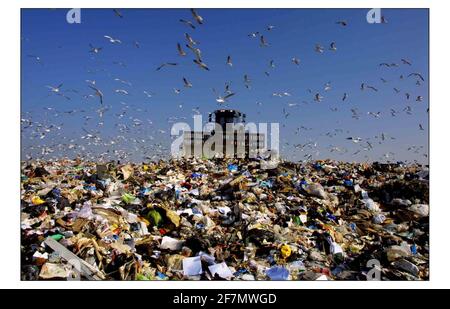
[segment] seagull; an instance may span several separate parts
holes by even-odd
[[[224,103],[226,102],[229,97],[230,99],[230,97],[235,95],[235,93],[230,93],[223,97],[219,96],[216,99],[216,101],[219,103]]]
[[[362,83],[360,89],[363,90],[366,88],[367,88],[371,89],[375,91],[379,91],[374,87],[369,85],[367,85],[364,83]]]
[[[98,54],[102,49],[102,47],[95,47],[91,44],[89,44],[90,48],[91,48],[90,51],[92,53]]]
[[[324,91],[328,91],[331,90],[331,85],[329,81],[328,83],[326,83],[324,87]]]
[[[228,56],[227,59],[227,63],[226,61],[227,65],[229,65],[231,68],[233,66],[232,59],[231,61],[231,56]]]
[[[177,47],[178,53],[180,56],[186,56],[186,52],[182,50],[182,48],[180,44],[181,43],[177,43]]]
[[[265,39],[263,35],[261,35],[260,38],[260,45],[261,47],[265,47],[269,46],[269,45]]]
[[[380,66],[393,67],[398,67],[399,65],[395,63],[389,63],[391,64],[387,63],[380,63],[379,66],[382,67]]]
[[[184,87],[191,88],[192,86],[192,84],[184,77],[183,76]]]
[[[410,94],[409,93],[405,93],[405,95],[408,101],[410,98]]]
[[[366,114],[374,116],[376,118],[380,118],[381,112],[376,112],[378,113],[373,112],[369,112]]]
[[[116,43],[120,43],[118,44],[122,43],[119,39],[115,39],[110,36],[106,35],[103,36],[108,39],[111,43],[115,44]]]
[[[196,42],[188,33],[185,33],[185,36],[189,43],[189,45],[196,45],[200,42]]]
[[[383,24],[387,24],[388,22],[386,18],[384,17],[386,16],[381,16],[381,23]]]
[[[174,92],[177,94],[178,94],[182,91],[179,89],[173,88]]]
[[[135,47],[138,48],[140,48],[140,43],[137,41],[135,41],[133,42]]]
[[[423,81],[424,81],[424,80],[423,76],[419,73],[412,73],[408,75],[408,77],[413,76],[421,78],[419,79]]]
[[[411,115],[412,114],[412,110],[411,106],[407,106],[402,110],[404,111],[408,114]]]
[[[154,95],[153,94],[148,92],[144,90],[143,93],[149,98],[150,98]]]
[[[60,92],[60,88],[61,88],[63,84],[62,83],[60,84],[56,87],[50,86],[48,85],[45,87],[49,88],[52,93],[56,93],[59,94]]]
[[[343,20],[339,20],[341,21],[337,21],[336,24],[338,24],[342,26],[347,26],[348,25],[347,21]]]
[[[291,60],[294,64],[299,65],[300,65],[300,59],[299,59],[295,57],[294,56]]]
[[[360,137],[347,137],[347,140],[352,140],[352,142],[357,143],[361,142],[362,140],[362,138]]]
[[[248,34],[248,36],[252,38],[256,38],[259,34],[259,32],[256,32]]]
[[[267,30],[269,31],[275,28],[276,27],[272,25],[268,25],[270,26],[267,26]]]
[[[270,60],[269,65],[271,68],[275,68],[275,65],[274,60]]]
[[[423,124],[419,124],[419,128],[420,130],[424,130],[423,126],[421,125]]]
[[[209,69],[205,63],[200,60],[196,59],[194,59],[193,62],[195,63],[201,68],[205,70],[208,70],[209,72]]]
[[[401,92],[400,91],[400,90],[394,87],[393,90],[397,93]]]
[[[267,77],[271,76],[270,75],[269,72],[266,71],[264,72]]]
[[[191,12],[194,18],[197,22],[199,24],[203,24],[203,18],[199,15],[198,14],[194,9],[190,9]]]
[[[316,93],[314,97],[314,101],[319,102],[321,102],[323,98],[319,93]]]
[[[95,91],[95,95],[98,96],[99,96],[100,100],[100,103],[103,104],[103,93],[97,88],[90,85],[88,85],[89,87]]]
[[[118,93],[125,95],[128,95],[129,94],[126,90],[122,89],[116,89],[115,92]]]
[[[391,115],[393,117],[395,117],[397,112],[393,109],[390,109]]]
[[[40,63],[41,64],[42,64],[41,59],[39,56],[31,55],[27,55],[28,57],[33,58],[37,61],[36,62]]]
[[[119,82],[123,84],[125,84],[129,86],[131,86],[133,85],[129,82],[124,80],[118,79],[120,78],[115,78],[114,80]]]
[[[192,22],[190,21],[185,20],[183,19],[179,19],[179,21],[189,26],[193,29],[197,29],[196,28]]]
[[[410,65],[412,65],[410,61],[405,59],[401,59],[402,63],[405,64],[412,66]]]
[[[387,83],[387,80],[383,78],[380,78],[380,79],[383,83]]]
[[[119,10],[115,9],[113,9],[113,11],[115,14],[117,16],[121,18],[123,18],[123,16]]]
[[[346,93],[344,93],[342,100],[343,101],[344,101],[348,98],[348,94]]]
[[[192,50],[190,51],[193,51],[196,56],[197,59],[200,60],[201,60],[201,50],[198,48],[196,48],[188,44],[186,44],[187,49],[188,48]]]
[[[161,70],[163,67],[168,66],[175,66],[179,64],[177,63],[164,63],[160,65],[156,70],[157,71]]]
[[[418,97],[417,95],[416,101],[418,102],[422,102],[423,101],[423,97],[419,95]]]
[[[319,44],[316,44],[315,47],[315,51],[319,53],[323,53],[324,51],[324,47]]]
[[[330,44],[330,48],[328,48],[332,51],[336,51],[337,49],[336,44],[337,43],[333,42]]]

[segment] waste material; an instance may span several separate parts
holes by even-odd
[[[23,280],[72,280],[77,277],[82,280],[366,280],[373,261],[378,261],[381,280],[429,280],[429,215],[428,168],[417,164],[347,163],[329,160],[310,162],[281,162],[269,168],[257,159],[181,159],[140,164],[113,162],[99,164],[78,160],[61,159],[53,161],[30,161],[21,163],[21,255]]]

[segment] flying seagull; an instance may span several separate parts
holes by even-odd
[[[174,63],[169,62],[165,63],[164,63],[159,66],[156,70],[157,71],[161,70],[163,67],[168,66],[174,66],[178,65],[178,63]]]
[[[337,49],[336,44],[337,43],[333,42],[330,44],[330,48],[328,48],[332,51],[336,51]]]
[[[196,45],[200,42],[195,41],[188,33],[185,33],[185,36],[189,44],[189,45],[193,46],[191,45]]]
[[[99,97],[100,99],[100,103],[103,104],[103,93],[97,88],[90,85],[88,85],[89,87],[95,91],[95,95]]]
[[[324,47],[319,44],[316,44],[315,47],[315,51],[319,53],[323,53],[324,51]]]
[[[61,88],[63,84],[62,83],[60,84],[56,87],[50,86],[48,85],[45,87],[49,88],[52,93],[56,93],[59,94],[60,92],[60,88]]]
[[[191,12],[194,18],[197,22],[199,24],[203,24],[203,19],[194,9],[190,9]]]
[[[113,11],[115,14],[117,16],[121,18],[123,18],[123,17],[122,13],[118,10],[117,9],[113,9]]]
[[[414,76],[420,78],[420,80],[424,81],[424,80],[423,76],[419,73],[412,73],[407,76],[409,77]]]
[[[218,96],[216,99],[217,102],[220,103],[224,103],[226,102],[229,97],[230,99],[230,97],[235,95],[235,93],[230,93],[224,96],[225,97]]]
[[[231,68],[233,66],[232,59],[231,61],[231,56],[229,56],[228,55],[226,64],[230,66]]]
[[[200,60],[201,60],[201,50],[198,48],[196,48],[188,44],[186,44],[186,47],[190,49],[192,51],[193,51],[196,56],[197,59]]]
[[[184,87],[191,88],[192,86],[192,84],[184,77],[183,76]]]
[[[261,47],[265,47],[269,46],[269,44],[265,39],[263,35],[261,35],[260,38],[260,45]]]
[[[112,36],[105,35],[103,36],[109,40],[109,42],[110,42],[114,44],[119,43],[119,44],[122,43],[121,40],[110,37]]]
[[[186,52],[182,50],[182,48],[180,44],[181,43],[177,43],[177,47],[178,53],[180,56],[186,56]]]
[[[412,65],[410,61],[406,59],[401,59],[402,63],[405,64],[412,66],[410,65]]]
[[[195,59],[192,61],[197,64],[201,69],[208,70],[209,72],[209,69],[207,65],[203,62],[201,60]]]
[[[294,56],[291,60],[294,64],[299,65],[300,65],[300,59],[299,59],[295,57]]]
[[[91,48],[90,51],[92,53],[98,54],[102,49],[102,47],[95,47],[91,44],[89,44],[90,48]]]
[[[348,25],[347,21],[343,20],[339,20],[341,21],[337,21],[336,24],[338,24],[342,26],[347,26]]]
[[[183,20],[185,19],[180,19],[179,21],[189,26],[193,29],[194,29],[196,28],[192,22],[191,21]]]

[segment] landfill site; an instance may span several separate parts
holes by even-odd
[[[281,162],[273,169],[261,168],[261,161],[246,159],[182,159],[140,164],[122,164],[115,162],[100,164],[79,160],[23,161],[21,167],[21,280],[429,280],[429,199],[428,168],[424,166],[380,163],[346,163],[329,160],[305,163]]]
[[[99,281],[423,281],[429,281],[429,123],[429,9],[215,9],[211,8],[135,9],[37,9],[21,9],[20,50],[20,191],[12,208],[21,214],[15,226],[20,233],[20,279],[28,281]]]

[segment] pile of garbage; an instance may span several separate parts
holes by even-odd
[[[427,166],[383,163],[348,163],[329,160],[310,162],[281,162],[275,166],[262,166],[261,161],[241,159],[177,159],[139,164],[112,162],[106,164],[63,159],[52,161],[28,161],[21,164],[21,280],[427,280],[429,276],[429,180]]]

